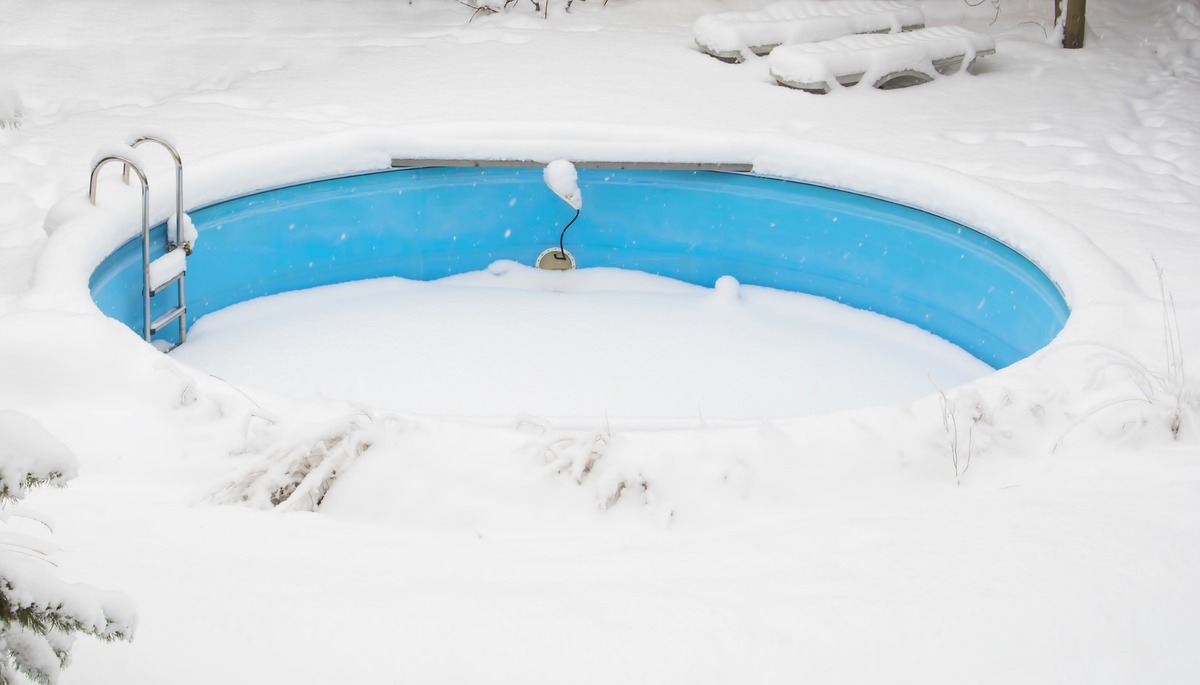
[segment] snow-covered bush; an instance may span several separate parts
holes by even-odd
[[[544,16],[548,16],[550,6],[553,0],[456,0],[474,10],[476,15],[481,14],[488,14],[523,7],[532,8],[534,12],[540,13]],[[575,0],[559,0],[564,3],[565,10],[569,12]],[[603,2],[607,5],[607,0]]]
[[[15,89],[9,86],[0,83],[0,129],[8,127],[15,128],[19,126],[20,120],[22,113],[22,103]]]
[[[130,600],[123,595],[101,591],[81,584],[66,583],[51,574],[45,550],[26,537],[12,531],[12,511],[0,511],[0,685],[23,681],[22,677],[48,685],[56,683],[63,668],[68,666],[74,634],[86,634],[105,640],[127,640],[132,637],[136,616]],[[19,412],[0,409],[0,505],[9,505],[24,498],[31,488],[41,485],[61,487],[77,473],[77,462],[73,454],[46,431],[38,422]]]
[[[218,503],[241,504],[262,509],[276,509],[284,511],[316,511],[339,474],[344,471],[376,441],[378,432],[400,424],[400,419],[381,417],[366,409],[352,415],[321,422],[306,422],[302,425],[280,425],[272,423],[249,436],[247,448],[249,463],[241,473],[214,495],[213,501]]]

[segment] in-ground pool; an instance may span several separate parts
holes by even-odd
[[[787,180],[742,173],[680,168],[647,168],[579,165],[579,184],[584,200],[582,214],[566,235],[566,246],[581,267],[612,267],[642,271],[708,286],[726,274],[745,284],[809,293],[913,324],[950,341],[994,368],[1006,367],[1046,345],[1063,327],[1070,311],[1053,281],[1021,254],[994,239],[953,221],[877,198]],[[546,187],[540,166],[455,166],[407,167],[298,184],[220,202],[189,212],[200,236],[186,268],[188,321],[255,297],[334,283],[389,276],[426,280],[483,269],[500,259],[532,264],[542,251],[558,245],[561,229],[574,212]],[[100,310],[139,332],[142,326],[140,238],[116,250],[93,273],[89,287]],[[163,244],[164,225],[152,229],[153,244]],[[176,328],[168,327],[158,337],[172,342]],[[159,296],[154,315],[172,305]]]

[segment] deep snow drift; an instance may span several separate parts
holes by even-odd
[[[506,13],[478,15],[450,0],[345,3],[8,0],[0,9],[0,407],[32,416],[79,457],[80,475],[66,490],[31,494],[28,504],[54,517],[60,576],[130,593],[141,617],[132,645],[80,641],[62,683],[614,681],[1191,683],[1200,680],[1200,470],[1196,385],[1187,365],[1200,354],[1200,188],[1197,135],[1200,11],[1193,0],[1092,0],[1086,49],[1067,52],[1051,45],[1050,2],[919,2],[929,26],[961,25],[997,39],[979,71],[892,93],[853,87],[820,97],[774,86],[764,57],[726,65],[696,49],[691,26],[703,12],[756,10],[751,0],[582,0],[540,18],[526,1]],[[535,415],[500,423],[459,421],[347,403],[308,401],[234,386],[166,358],[93,309],[85,291],[90,268],[136,230],[136,197],[106,177],[100,210],[87,209],[83,191],[94,152],[145,128],[169,131],[189,164],[188,206],[266,185],[385,166],[389,156],[740,160],[759,170],[874,193],[958,218],[1024,250],[1061,283],[1074,315],[1049,348],[1002,372],[906,403],[808,417],[687,422],[628,431],[601,418],[565,426]],[[168,160],[153,158],[153,179],[171,178]],[[153,213],[171,213],[164,182]]]
[[[509,262],[495,262],[489,269],[425,283],[392,278],[286,293],[242,303],[202,318],[172,357],[224,380],[302,398],[349,400],[380,408],[441,416],[509,419],[520,415],[557,420],[601,416],[627,424],[630,419],[779,418],[915,400],[939,388],[952,388],[992,372],[988,366],[953,345],[914,326],[815,297],[741,285],[725,276],[710,289],[635,272],[601,269],[548,272]]]

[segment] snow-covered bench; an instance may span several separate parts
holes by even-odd
[[[865,81],[878,88],[897,88],[931,81],[936,74],[954,74],[965,64],[969,70],[977,57],[995,53],[995,43],[992,37],[954,26],[921,29],[897,34],[850,35],[822,42],[779,46],[768,57],[771,76],[783,85],[815,93],[827,93],[835,81],[845,86]]]
[[[780,0],[757,11],[712,13],[699,17],[693,27],[695,41],[702,51],[724,61],[741,62],[748,52],[764,56],[777,46],[794,43],[822,41],[853,34],[891,32],[920,28],[925,24],[922,10],[891,0]]]

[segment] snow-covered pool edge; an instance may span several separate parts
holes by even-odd
[[[994,375],[958,389],[932,389],[929,397],[906,406],[865,408],[827,416],[772,421],[769,432],[756,422],[704,420],[695,425],[647,420],[615,427],[602,420],[585,418],[551,427],[525,416],[514,425],[477,425],[477,429],[500,431],[496,445],[511,444],[512,435],[535,425],[548,444],[576,444],[585,463],[590,445],[602,434],[606,445],[616,442],[629,457],[623,468],[639,468],[656,455],[675,453],[686,445],[729,445],[728,453],[761,452],[763,438],[775,445],[783,434],[788,444],[804,453],[816,449],[828,457],[857,455],[884,439],[901,455],[924,451],[909,447],[947,442],[948,422],[956,418],[977,430],[971,448],[977,452],[1051,449],[1089,410],[1080,391],[1110,364],[1072,353],[1124,325],[1122,308],[1133,288],[1131,278],[1078,231],[1031,205],[989,185],[941,167],[883,157],[871,152],[778,136],[734,134],[699,129],[572,125],[542,123],[535,125],[429,125],[404,131],[360,130],[193,160],[188,150],[187,208],[261,190],[316,179],[386,169],[393,158],[522,160],[544,162],[560,159],[597,161],[750,163],[758,174],[797,180],[883,198],[967,224],[1017,250],[1049,275],[1061,289],[1073,312],[1062,333],[1039,353]],[[25,299],[28,308],[101,317],[88,293],[88,278],[98,263],[139,229],[136,208],[111,178],[102,184],[100,208],[89,208],[81,190],[61,202],[47,218],[48,241]],[[165,172],[152,176],[152,223],[164,220],[173,209]],[[194,391],[228,394],[231,390],[171,361],[154,363],[146,357],[148,367],[179,366],[171,372],[190,377]],[[271,438],[255,437],[259,453],[276,453],[293,439],[284,428],[291,422],[281,414]],[[331,425],[367,430],[343,417],[363,411],[332,404],[317,413],[326,414]],[[462,425],[453,421],[406,416],[403,421],[371,419],[372,432],[380,425]],[[111,327],[114,345],[142,346],[137,337]],[[598,501],[607,501],[612,492],[600,492]],[[1044,430],[1022,431],[1033,422]],[[295,414],[311,417],[312,406]],[[619,442],[607,432],[621,430]]]

